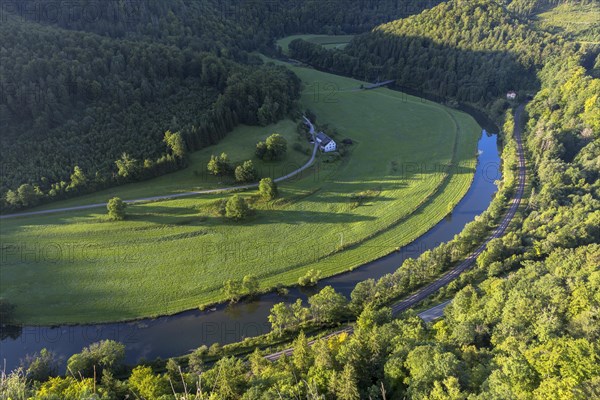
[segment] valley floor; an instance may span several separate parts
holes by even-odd
[[[345,158],[331,163],[322,155],[312,169],[280,185],[281,198],[266,203],[258,199],[255,191],[243,192],[256,212],[250,219],[241,223],[229,222],[216,214],[217,204],[230,194],[215,194],[129,206],[127,220],[120,222],[107,222],[103,209],[3,220],[0,230],[3,252],[1,295],[17,306],[17,320],[30,324],[82,323],[122,320],[168,314],[224,300],[221,289],[225,280],[252,274],[260,279],[262,289],[293,284],[310,269],[320,270],[323,277],[342,272],[389,253],[424,233],[445,216],[467,191],[473,176],[477,142],[481,129],[470,116],[434,103],[386,89],[367,91],[356,90],[362,82],[301,67],[291,67],[304,83],[301,105],[314,111],[318,117],[317,124],[329,124],[340,132],[335,139],[350,138],[354,142]],[[211,154],[227,152],[234,163],[253,158],[262,176],[280,176],[303,165],[309,156],[290,147],[296,141],[309,150],[310,144],[303,142],[296,133],[296,124],[289,120],[267,127],[239,127],[220,143],[192,155],[192,166],[182,171],[155,179],[47,206],[52,208],[107,200],[115,194],[125,199],[224,186],[222,181],[203,172]],[[287,159],[278,163],[261,163],[254,158],[254,144],[275,132],[283,134],[290,144]]]

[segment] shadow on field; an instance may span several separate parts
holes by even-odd
[[[356,202],[365,203],[384,202],[388,202],[394,200],[389,197],[385,197],[377,195],[372,195],[355,193],[351,193],[344,196],[344,195],[329,194],[325,193],[320,195],[310,197],[308,201],[312,202],[323,203],[349,203]]]
[[[330,224],[350,223],[375,220],[375,217],[364,216],[346,213],[342,213],[309,211],[299,211],[271,210],[263,211],[259,210],[250,222],[252,225],[271,224],[286,223],[292,225],[297,225],[307,223]]]
[[[374,220],[377,218],[345,213],[323,212],[313,211],[278,210],[255,210],[251,216],[247,220],[239,222],[232,221],[224,217],[218,216],[207,215],[197,211],[186,208],[187,212],[185,215],[173,215],[173,209],[169,207],[152,208],[152,212],[144,213],[129,214],[127,219],[131,221],[143,221],[159,225],[186,226],[193,226],[244,225],[256,225],[285,223],[293,225],[312,222],[322,224],[347,223]],[[337,196],[341,202],[358,201],[349,197]],[[328,198],[324,198],[319,201],[332,203],[335,201]],[[375,198],[371,200],[359,200],[362,202],[381,200],[388,200]],[[196,215],[189,214],[196,211]]]

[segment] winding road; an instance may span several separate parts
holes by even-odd
[[[211,194],[236,190],[245,190],[259,187],[259,183],[252,183],[252,184],[233,186],[221,188],[203,190],[199,191],[192,191],[180,193],[128,200],[123,201],[129,204],[157,201],[168,200],[196,195]],[[0,215],[0,219],[4,219],[49,214],[72,211],[76,211],[103,207],[107,207],[107,202],[85,205],[45,210]],[[315,128],[311,121],[307,118],[303,117],[307,125],[309,125],[310,131],[313,137],[314,145],[313,151],[310,159],[301,167],[283,176],[273,179],[277,183],[286,180],[299,174],[311,166],[315,160],[318,149],[318,144],[315,139]]]
[[[391,306],[392,312],[394,316],[413,307],[420,302],[454,280],[462,273],[472,267],[478,257],[485,249],[488,243],[493,239],[498,238],[504,235],[508,227],[516,214],[521,203],[525,188],[526,174],[526,164],[523,149],[521,134],[521,119],[525,104],[521,104],[515,111],[514,118],[514,130],[513,134],[517,144],[517,154],[519,159],[518,166],[518,182],[517,189],[513,198],[510,203],[510,207],[499,225],[487,239],[473,252],[462,262],[433,282],[400,301]],[[290,348],[265,356],[266,359],[274,361],[285,355],[288,356],[293,353],[293,348]],[[324,337],[327,338],[344,333],[352,334],[354,327],[348,326]],[[316,341],[314,340],[308,343],[311,345]],[[432,308],[431,310],[439,306],[439,305]]]

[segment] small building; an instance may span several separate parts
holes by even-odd
[[[517,96],[517,93],[514,91],[510,91],[506,94],[506,98],[509,100],[515,100]]]
[[[323,132],[319,132],[316,136],[316,140],[319,145],[320,149],[324,152],[331,152],[336,150],[337,148],[336,142],[328,136]]]

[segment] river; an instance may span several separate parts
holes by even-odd
[[[487,134],[486,130],[497,130],[495,126],[481,114],[466,109],[484,129],[478,144],[479,154],[474,179],[467,193],[450,215],[412,243],[389,255],[364,265],[354,270],[320,281],[317,287],[308,289],[292,288],[285,297],[274,293],[264,295],[251,301],[245,301],[232,305],[220,305],[209,311],[192,310],[169,316],[131,322],[67,326],[26,326],[3,330],[0,342],[0,361],[5,362],[7,371],[16,368],[25,356],[47,348],[60,356],[61,374],[68,357],[90,344],[105,339],[115,340],[126,344],[126,363],[133,364],[142,359],[151,360],[158,357],[165,358],[182,355],[204,344],[209,346],[214,343],[226,344],[238,341],[246,337],[267,333],[271,329],[267,317],[272,306],[280,301],[293,302],[298,298],[305,299],[328,284],[348,297],[357,282],[370,278],[376,279],[397,269],[407,257],[415,257],[445,241],[451,240],[464,226],[487,208],[497,188],[494,182],[500,178],[500,159],[496,135]]]

